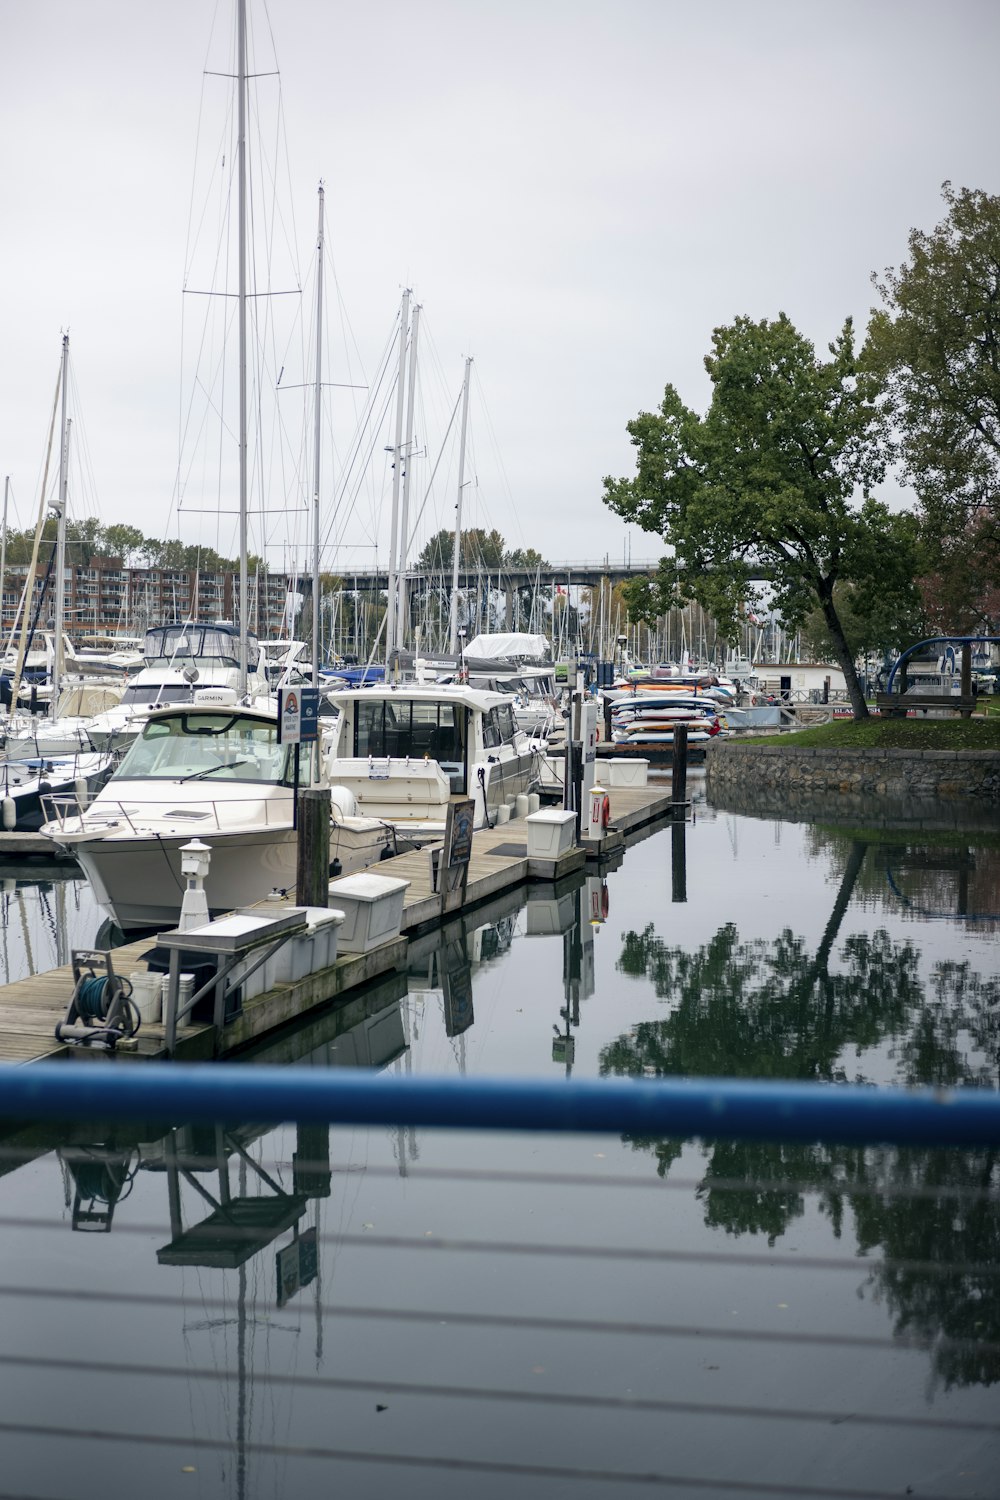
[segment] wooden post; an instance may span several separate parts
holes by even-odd
[[[971,642],[964,642],[961,647],[960,692],[963,697],[970,697],[972,693]]]
[[[299,799],[296,889],[296,903],[301,906],[327,907],[329,903],[330,828],[331,800],[329,787],[311,787],[302,792]]]
[[[671,760],[672,768],[672,801],[674,805],[683,804],[686,800],[687,740],[687,726],[683,724],[676,724],[673,731],[672,754]]]

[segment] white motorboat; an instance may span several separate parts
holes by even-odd
[[[172,925],[178,918],[185,883],[181,873],[181,846],[196,838],[213,851],[205,890],[213,916],[265,898],[271,891],[295,886],[298,841],[293,819],[295,788],[293,747],[278,743],[276,712],[243,704],[230,692],[230,703],[204,707],[196,703],[153,710],[114,775],[89,807],[81,810],[72,798],[52,800],[56,816],[40,830],[59,847],[75,855],[86,873],[99,902],[123,930]],[[394,849],[394,835],[381,819],[353,814],[349,797],[336,797],[331,837],[331,864],[346,873],[366,867]],[[304,771],[312,761],[302,756]]]
[[[102,711],[86,713],[79,690],[68,690],[61,695],[58,713],[49,718],[13,719],[8,726],[3,747],[9,759],[95,750],[123,750],[134,740],[151,712],[161,707],[183,703],[212,703],[218,689],[239,690],[239,632],[229,623],[194,624],[189,622],[154,627],[146,631],[143,644],[143,668],[124,685],[120,685]],[[248,634],[248,663],[247,692],[254,701],[268,703],[270,690],[256,638]]]
[[[461,685],[411,682],[397,685],[384,684],[332,693],[331,702],[338,711],[332,749],[326,758],[326,773],[336,795],[338,786],[350,791],[360,812],[383,818],[409,839],[422,842],[442,836],[449,800],[469,798],[476,800],[475,827],[490,826],[508,816],[518,795],[537,789],[539,778],[539,754],[515,721],[511,696]]]

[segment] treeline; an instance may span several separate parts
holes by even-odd
[[[67,566],[89,566],[95,557],[120,559],[124,565],[210,572],[235,572],[239,566],[238,560],[225,558],[209,547],[172,540],[149,539],[136,527],[121,522],[104,526],[92,517],[76,522],[71,517],[67,523]],[[30,563],[34,541],[34,528],[8,532],[6,557],[8,564],[25,565]],[[43,525],[40,559],[45,560],[56,541],[57,523],[51,517]],[[257,558],[249,558],[249,566],[256,567]]]

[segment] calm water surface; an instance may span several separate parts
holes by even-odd
[[[978,1496],[1000,1495],[1000,1176],[994,1154],[395,1130],[260,1129],[250,1122],[226,1130],[39,1126],[7,1140],[0,1167],[4,1493],[30,1496],[259,1497],[341,1489],[353,1497],[566,1496],[780,1494]],[[716,810],[699,802],[693,824],[644,837],[606,879],[520,892],[413,946],[409,970],[256,1053],[253,1060],[453,1075],[667,1074],[997,1086],[1000,1049],[1000,840],[987,836],[784,821]],[[49,967],[97,938],[102,916],[77,880],[4,885],[4,975]]]

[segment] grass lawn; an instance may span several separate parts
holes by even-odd
[[[794,747],[881,749],[886,748],[955,750],[1000,750],[1000,713],[986,717],[913,718],[891,719],[873,715],[865,721],[839,720],[805,729],[766,736],[753,736],[751,742],[757,744],[777,744]]]

